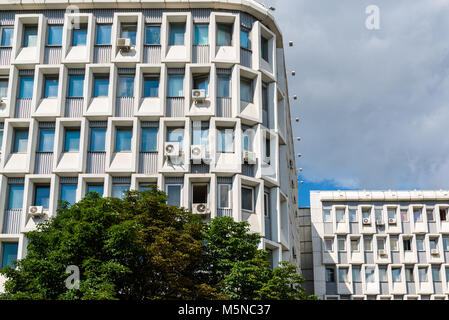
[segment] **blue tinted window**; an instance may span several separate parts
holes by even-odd
[[[98,76],[94,78],[94,92],[93,96],[96,97],[107,97],[108,95],[109,81],[109,76]]]
[[[96,43],[102,45],[110,45],[111,43],[111,25],[105,25],[99,24],[101,25],[97,25],[97,39]]]
[[[1,46],[8,46],[6,47],[12,46],[12,41],[14,30],[12,27],[5,27],[1,29]]]
[[[93,128],[92,127],[91,132],[90,151],[98,152],[103,151],[105,151],[105,143],[106,129],[104,128]]]
[[[229,24],[223,24],[219,23],[218,25],[217,23],[217,46],[232,46],[232,41],[233,25]]]
[[[87,25],[83,24],[82,23],[79,27],[79,29],[74,28],[73,30],[72,37],[72,46],[84,46],[86,45],[87,37]]]
[[[159,45],[160,43],[160,26],[146,26],[145,33],[145,44],[154,45]]]
[[[23,153],[27,152],[28,136],[28,128],[24,129],[19,129],[19,128],[14,130],[14,140],[13,153]]]
[[[119,76],[118,91],[118,96],[121,97],[133,97],[134,95],[134,76],[127,76],[121,75],[123,76]]]
[[[157,151],[157,139],[158,129],[156,128],[143,128],[142,131],[142,141],[141,150],[142,152],[146,152]]]
[[[170,41],[169,45],[184,45],[185,27],[185,23],[170,23]]]
[[[33,90],[34,78],[32,77],[22,77],[21,76],[20,81],[19,98],[32,98],[33,94]]]
[[[184,128],[178,128],[170,127],[172,128],[167,128],[167,142],[180,142],[180,151],[183,151],[183,144]]]
[[[101,196],[103,196],[103,185],[98,185],[95,184],[91,185],[87,185],[87,192],[96,192]]]
[[[168,97],[183,97],[184,95],[183,84],[184,80],[184,76],[173,76],[173,75],[168,77]]]
[[[2,246],[2,268],[9,266],[14,268],[14,266],[13,262],[17,261],[18,243],[3,243]]]
[[[77,185],[75,184],[61,184],[61,189],[60,200],[69,202],[72,206],[76,201],[76,193]]]
[[[137,29],[137,25],[135,24],[122,24],[121,27],[121,38],[126,38],[131,39],[131,41],[132,45],[136,45],[136,39]]]
[[[42,129],[40,130],[39,143],[39,152],[53,152],[54,140],[54,129]]]
[[[57,97],[58,95],[58,82],[59,84],[58,78],[46,78],[45,81],[45,85],[44,98]]]
[[[159,95],[159,78],[155,77],[145,77],[144,80],[144,97],[158,97]]]
[[[84,77],[85,76],[70,76],[69,81],[69,97],[83,97]]]
[[[131,150],[132,128],[117,128],[116,131],[116,152],[128,151],[132,151]]]
[[[23,196],[24,186],[22,185],[11,185],[10,184],[9,189],[8,209],[22,209],[23,205]]]
[[[50,187],[48,186],[36,186],[35,190],[35,194],[34,205],[37,206],[44,206],[42,207],[47,208],[49,207]]]
[[[249,30],[243,29],[241,31],[241,47],[249,49],[251,49],[251,45],[250,36],[249,38],[250,33]]]
[[[167,204],[170,206],[180,206],[181,198],[181,186],[179,185],[167,185],[167,190],[166,188],[168,199]]]
[[[197,24],[195,25],[194,36],[194,44],[197,45],[205,45],[209,44],[208,36],[209,34],[209,25],[207,24]]]
[[[228,76],[218,76],[217,79],[217,96],[220,98],[226,98],[230,97],[230,77]]]
[[[200,89],[205,90],[206,93],[206,97],[208,94],[209,80],[208,76],[202,76],[200,77],[194,77],[193,82],[193,89]]]
[[[65,132],[65,146],[64,151],[67,152],[71,152],[69,151],[75,152],[79,151],[80,135],[80,130],[78,129],[66,129]]]
[[[0,97],[7,97],[8,83],[8,79],[0,79]]]
[[[37,26],[29,26],[25,25],[24,30],[23,47],[33,47],[37,45],[37,37],[38,31]]]
[[[3,137],[3,129],[0,129],[0,151],[2,147]]]
[[[62,45],[62,35],[63,27],[59,25],[50,25],[48,28],[48,35],[47,44],[49,45],[53,45],[58,46]]]
[[[241,81],[240,90],[240,98],[242,101],[249,102],[253,102],[252,82],[252,80],[244,79],[242,77]]]
[[[112,197],[117,198],[121,198],[122,200],[125,196],[125,191],[128,191],[130,188],[131,187],[127,184],[114,184],[112,188]]]

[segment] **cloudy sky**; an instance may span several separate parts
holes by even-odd
[[[300,100],[291,103],[293,118],[300,116],[300,123],[293,122],[295,136],[303,137],[301,142],[296,142],[295,149],[304,155],[296,164],[304,169],[301,177],[306,183],[300,187],[302,206],[308,203],[307,190],[315,189],[449,189],[449,0],[338,0],[266,0],[264,4],[276,7],[275,15],[284,35],[284,43],[294,40],[294,48],[286,47],[287,69],[296,71],[296,76],[289,79],[290,95],[297,94]],[[377,5],[380,10],[380,30],[369,30],[364,26],[368,15],[364,11],[370,5]]]

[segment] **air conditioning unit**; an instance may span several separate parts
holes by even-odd
[[[245,163],[254,164],[256,163],[256,156],[255,152],[244,150],[242,156],[243,154],[243,159]]]
[[[380,219],[378,220],[376,220],[376,225],[384,225],[384,221]]]
[[[363,217],[362,222],[364,225],[368,225],[371,224],[370,219],[368,218],[364,218]]]
[[[438,249],[431,249],[431,255],[438,255],[439,254]]]
[[[396,219],[394,218],[389,218],[388,221],[389,224],[396,224]]]
[[[198,101],[203,101],[206,97],[206,90],[202,89],[193,89],[192,92],[192,98],[195,103],[200,102]]]
[[[192,213],[195,214],[210,214],[210,210],[205,203],[201,203],[199,204],[192,204]]]
[[[387,254],[386,250],[380,249],[382,250],[378,250],[379,257],[380,256],[387,256]]]
[[[164,148],[164,155],[167,156],[179,156],[180,150],[180,143],[178,142],[166,142]]]
[[[131,47],[131,39],[127,38],[118,38],[117,41],[117,47],[122,51],[129,51]]]
[[[45,215],[43,211],[43,206],[30,206],[28,210],[28,214],[33,217],[40,218],[44,216]]]
[[[201,160],[206,158],[206,149],[204,145],[192,145],[191,148],[191,159],[197,159]]]
[[[5,103],[6,102],[4,97],[1,97],[0,95],[0,104]]]

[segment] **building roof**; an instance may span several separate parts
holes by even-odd
[[[342,191],[339,190],[335,191],[310,191],[310,197],[322,201],[389,201],[396,200],[400,201],[421,200],[436,200],[449,199],[449,190],[427,191],[421,190],[417,190],[399,191],[401,190],[375,191],[358,190],[350,191]]]

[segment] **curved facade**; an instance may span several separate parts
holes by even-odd
[[[0,81],[2,141],[0,168],[0,218],[3,265],[11,260],[16,249],[18,259],[26,253],[24,233],[35,228],[39,221],[56,214],[58,200],[78,201],[89,191],[94,189],[106,196],[121,196],[123,189],[142,189],[154,184],[169,194],[169,204],[183,206],[207,219],[219,216],[230,216],[239,221],[249,221],[252,230],[265,236],[261,247],[271,250],[273,267],[283,259],[299,265],[295,219],[297,208],[297,183],[282,39],[274,20],[263,6],[252,1],[141,1],[133,2],[120,1],[81,3],[61,1],[39,5],[13,1],[0,5]]]

